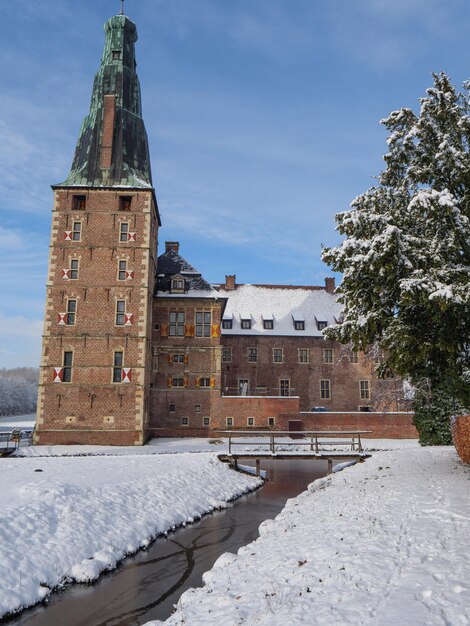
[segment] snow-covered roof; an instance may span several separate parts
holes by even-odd
[[[341,307],[334,294],[328,293],[324,288],[304,287],[275,286],[269,287],[246,284],[237,286],[235,290],[224,290],[220,292],[228,299],[224,315],[224,319],[232,319],[232,329],[222,328],[222,335],[268,335],[309,336],[320,337],[324,334],[318,327],[317,321],[323,321],[332,326],[340,316]],[[241,328],[241,319],[251,319],[251,329]],[[273,320],[273,329],[264,329],[263,320]],[[305,321],[304,330],[295,330],[295,321]]]

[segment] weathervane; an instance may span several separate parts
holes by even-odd
[[[124,0],[120,0],[121,4],[121,6],[120,15],[124,15]]]

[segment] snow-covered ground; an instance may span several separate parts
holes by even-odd
[[[64,582],[93,580],[105,569],[113,568],[118,560],[144,546],[155,536],[194,519],[216,508],[224,507],[226,502],[259,485],[260,479],[234,472],[218,461],[215,454],[136,455],[133,447],[125,456],[109,456],[12,458],[0,460],[0,616],[35,603],[48,595],[50,589]]]
[[[470,622],[470,566],[469,553],[470,521],[470,467],[460,463],[453,447],[427,448],[396,442],[393,450],[376,452],[367,461],[312,483],[307,491],[290,501],[278,517],[261,524],[259,539],[240,550],[237,555],[225,553],[204,577],[205,587],[186,591],[179,601],[176,613],[165,622],[168,626],[236,624],[280,626],[303,624],[314,625],[435,626],[467,626]]]

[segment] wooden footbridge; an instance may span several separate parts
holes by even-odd
[[[247,431],[220,430],[215,432],[228,438],[228,453],[219,454],[218,456],[221,461],[227,462],[238,468],[239,461],[248,460],[255,460],[256,474],[259,475],[261,459],[296,460],[314,459],[328,461],[328,473],[332,472],[334,461],[362,461],[371,455],[364,452],[360,436],[373,432],[364,430],[357,431]],[[247,441],[247,438],[256,438],[256,441]],[[236,451],[236,447],[243,448]]]

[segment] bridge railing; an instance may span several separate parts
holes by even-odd
[[[232,454],[232,448],[238,446],[248,447],[253,446],[259,447],[261,445],[269,446],[270,453],[274,454],[287,446],[308,446],[311,452],[319,453],[321,448],[325,446],[347,446],[351,451],[358,452],[363,452],[361,436],[373,432],[369,430],[339,431],[251,431],[216,430],[217,433],[228,438],[229,454]],[[253,443],[245,440],[249,437],[256,437],[257,441]],[[294,437],[295,441],[286,441],[285,437]],[[245,439],[242,441],[236,441],[241,438]]]
[[[0,432],[0,453],[3,451],[12,451],[18,448],[22,445],[30,445],[32,441],[32,430],[13,430],[9,431]]]

